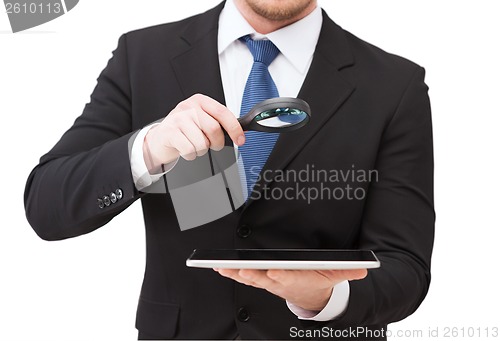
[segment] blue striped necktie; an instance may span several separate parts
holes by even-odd
[[[252,40],[249,36],[245,36],[239,39],[245,42],[253,56],[254,62],[244,90],[241,108],[240,116],[246,114],[256,104],[264,100],[280,96],[278,90],[269,72],[268,67],[281,51],[269,40]],[[244,145],[239,148],[240,156],[242,157],[245,179],[240,169],[240,176],[244,185],[246,177],[246,188],[249,197],[262,169],[266,162],[279,136],[279,133],[268,133],[253,131],[248,131],[246,134],[246,141]]]

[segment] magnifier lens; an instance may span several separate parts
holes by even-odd
[[[255,115],[254,121],[262,126],[269,127],[275,127],[275,128],[292,126],[300,123],[307,119],[308,116],[307,113],[299,109],[293,108],[274,108],[276,109],[267,110],[262,112],[256,116]]]
[[[311,115],[311,111],[309,105],[303,99],[284,97],[279,97],[262,101],[254,106],[249,112],[237,119],[245,132],[250,130],[263,132],[278,133],[292,131],[300,128],[308,123]]]

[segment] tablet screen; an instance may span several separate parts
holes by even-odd
[[[187,266],[202,267],[239,268],[272,269],[273,268],[292,269],[343,269],[372,268],[379,267],[380,263],[372,251],[368,250],[333,250],[311,249],[205,249],[203,250],[195,250],[187,261]]]
[[[373,253],[367,250],[331,250],[301,249],[297,250],[279,249],[230,249],[226,250],[218,249],[195,250],[191,259],[236,260],[277,260],[288,261],[292,260],[299,261],[375,261]]]

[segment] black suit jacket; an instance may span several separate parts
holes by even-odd
[[[182,21],[131,32],[122,36],[111,60],[98,79],[98,83],[83,113],[48,154],[44,155],[27,180],[25,203],[28,220],[40,237],[49,240],[69,238],[90,232],[105,224],[136,200],[142,200],[147,238],[147,265],[137,313],[137,326],[142,338],[215,338],[290,339],[290,328],[318,330],[323,327],[338,329],[363,326],[373,329],[385,328],[388,323],[403,319],[415,311],[426,295],[430,280],[430,262],[434,231],[432,138],[430,109],[423,69],[409,61],[387,53],[357,38],[339,27],[324,14],[324,22],[311,67],[299,95],[310,104],[313,115],[309,125],[295,132],[281,135],[264,169],[300,171],[309,167],[318,170],[376,170],[379,176],[370,182],[354,179],[324,181],[323,185],[333,191],[338,187],[362,188],[366,195],[361,200],[344,198],[326,198],[308,201],[299,194],[292,200],[278,198],[253,200],[237,211],[205,226],[180,232],[169,194],[146,194],[137,192],[132,181],[129,160],[129,140],[137,130],[167,114],[181,101],[196,93],[202,93],[224,103],[217,51],[217,26],[222,4],[208,12]],[[327,322],[302,322],[290,312],[283,300],[263,290],[240,285],[209,270],[185,267],[185,260],[194,248],[359,248],[375,250],[383,267],[370,271],[367,279],[350,282],[351,293],[347,310],[339,319]],[[280,178],[260,182],[259,189],[276,189],[321,187],[319,182],[300,183]],[[100,209],[97,200],[121,188],[123,197]]]

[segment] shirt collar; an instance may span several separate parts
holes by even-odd
[[[319,36],[322,24],[322,14],[319,6],[314,9],[310,14],[297,22],[265,35],[258,34],[244,18],[238,10],[232,0],[227,0],[225,6],[220,15],[219,22],[218,45],[218,50],[219,54],[225,51],[227,47],[244,35],[251,35],[255,39],[267,38],[275,44],[284,56],[298,70],[302,73],[306,71],[316,46]]]

